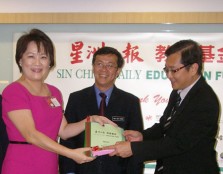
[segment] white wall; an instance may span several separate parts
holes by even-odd
[[[29,13],[42,12],[223,12],[223,0],[37,0],[0,0],[0,13],[10,13],[10,12],[14,13],[18,12],[19,13],[25,12]]]

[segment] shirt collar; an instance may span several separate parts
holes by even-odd
[[[114,87],[114,84],[112,87],[105,91],[104,90],[103,93],[105,93],[107,97],[106,98],[106,103],[107,105],[109,100]],[[102,90],[101,92],[94,84],[95,94],[96,92],[96,97],[98,105],[100,104],[101,98],[99,94],[100,92],[101,94]]]
[[[182,90],[179,90],[177,91],[179,95],[180,93],[181,101],[186,97],[186,96],[190,90],[197,82],[200,78],[201,76],[196,80],[196,81],[186,88]]]

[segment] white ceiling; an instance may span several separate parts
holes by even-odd
[[[0,13],[16,13],[16,12],[20,13],[25,12],[25,13],[46,12],[223,12],[223,0],[0,0]]]

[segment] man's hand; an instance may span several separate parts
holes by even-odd
[[[110,124],[116,127],[117,127],[117,124],[113,122],[104,116],[92,115],[91,117],[90,115],[90,120],[88,121],[96,122],[103,126],[105,124]]]
[[[124,141],[122,142],[118,142],[114,145],[105,147],[102,149],[114,149],[114,152],[110,153],[109,156],[115,156],[113,155],[119,156],[123,158],[129,157],[133,155],[132,154],[131,146],[130,142],[126,142]]]
[[[143,136],[140,132],[131,130],[128,130],[124,131],[123,135],[124,135],[127,141],[131,142],[138,141],[142,141],[143,140]]]

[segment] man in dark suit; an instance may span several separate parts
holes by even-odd
[[[119,89],[114,85],[115,81],[122,69],[124,62],[123,58],[119,52],[115,49],[110,47],[104,47],[95,52],[92,62],[94,77],[95,75],[95,84],[92,86],[70,94],[65,113],[67,120],[70,123],[79,121],[90,115],[99,115],[99,106],[101,99],[99,93],[103,92],[107,95],[106,100],[105,116],[114,122],[120,127],[124,129],[143,130],[143,124],[140,105],[139,99],[135,96],[131,94]],[[80,174],[142,174],[143,168],[143,163],[135,164],[133,156],[127,159],[123,159],[119,157],[110,157],[106,155],[95,158],[93,162],[82,164],[78,164],[71,160],[61,156],[59,159],[60,173],[63,174],[71,173]],[[84,147],[84,132],[77,136],[66,140],[61,140],[61,144],[62,144],[70,148]]]
[[[1,174],[2,165],[5,155],[8,144],[8,137],[6,132],[6,128],[2,118],[2,97],[0,94],[0,172]]]
[[[134,131],[126,131],[124,134],[130,142],[121,142],[110,148],[115,148],[115,152],[111,154],[111,156],[115,155],[125,157],[134,156],[137,161],[157,160],[155,174],[219,174],[219,169],[216,158],[215,143],[216,145],[216,136],[218,128],[219,110],[219,102],[215,93],[202,76],[202,49],[197,43],[191,40],[183,40],[174,44],[167,49],[165,53],[167,57],[164,70],[171,83],[173,90],[170,95],[169,102],[160,121],[160,122],[145,130],[142,133]],[[181,100],[180,105],[176,106],[176,96],[180,96]]]

